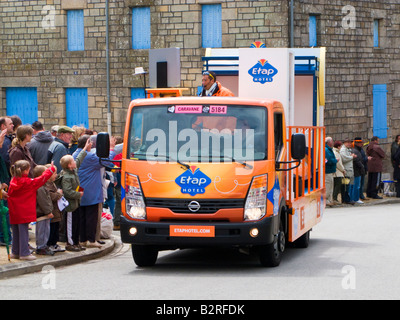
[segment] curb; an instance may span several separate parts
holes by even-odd
[[[326,209],[345,208],[357,207],[361,207],[379,205],[392,204],[396,204],[400,203],[400,198],[394,197],[386,197],[383,199],[372,199],[365,201],[364,200],[364,204],[357,204],[353,205],[349,204],[343,204],[341,203],[337,205],[331,206],[333,207],[326,206]]]
[[[93,248],[87,248],[86,250],[78,252],[67,252],[59,254],[56,253],[54,256],[40,258],[32,261],[27,261],[2,265],[0,265],[0,280],[11,277],[42,271],[43,267],[48,266],[57,267],[75,264],[102,257],[112,252],[114,249],[116,240],[114,235],[110,239],[104,240],[106,243],[101,249]]]

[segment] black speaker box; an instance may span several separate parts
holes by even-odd
[[[157,88],[167,88],[168,86],[168,77],[167,62],[157,62]],[[176,71],[179,72],[179,71],[180,70]]]

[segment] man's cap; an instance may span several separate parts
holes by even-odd
[[[344,143],[347,142],[354,142],[349,138],[345,138],[343,141]]]
[[[67,126],[60,126],[58,129],[58,133],[74,133],[75,131]]]
[[[354,142],[363,142],[363,139],[360,137],[355,137]]]

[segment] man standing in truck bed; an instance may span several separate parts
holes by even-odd
[[[210,71],[205,71],[207,72],[203,72],[202,83],[203,88],[199,95],[200,96],[231,96],[233,97],[234,95],[230,90],[222,86],[220,82],[216,80],[216,75],[214,72]]]

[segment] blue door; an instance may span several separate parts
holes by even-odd
[[[66,88],[66,118],[67,126],[71,127],[75,125],[79,126],[83,125],[86,128],[88,128],[88,95],[87,88]]]
[[[37,88],[14,88],[6,88],[6,112],[8,116],[17,115],[21,118],[23,124],[32,124],[33,122],[38,120],[38,107]]]
[[[373,135],[383,139],[387,138],[387,132],[388,128],[387,121],[387,84],[379,84],[377,85],[373,85]]]

